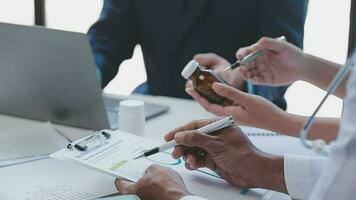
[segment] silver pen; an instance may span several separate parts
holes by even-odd
[[[205,126],[198,129],[196,130],[200,133],[210,135],[210,133],[212,133],[216,131],[221,130],[228,127],[230,127],[235,124],[234,123],[233,117],[229,116],[230,117],[225,117],[208,125]],[[165,151],[174,147],[178,145],[177,144],[175,141],[176,140],[172,140],[152,149],[148,150],[142,154],[134,158],[134,160],[146,157],[148,157],[157,153]]]
[[[235,63],[230,66],[225,68],[224,71],[225,72],[227,72],[235,69],[243,65],[247,65],[251,63],[257,58],[262,56],[266,54],[268,50],[266,49],[258,51],[252,53],[248,55],[247,55],[240,60],[236,61]],[[286,41],[286,37],[284,36],[280,36],[282,37],[277,38],[277,40],[284,41]]]

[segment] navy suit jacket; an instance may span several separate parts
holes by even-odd
[[[115,76],[122,61],[131,58],[135,45],[140,44],[142,49],[148,78],[147,82],[149,94],[188,98],[184,90],[186,81],[180,75],[181,70],[192,58],[197,53],[213,52],[225,58],[231,62],[235,61],[235,53],[239,48],[253,44],[263,36],[278,37],[283,35],[287,37],[288,41],[302,48],[304,27],[307,5],[307,0],[105,0],[103,9],[100,18],[89,30],[89,36],[96,63],[102,73],[102,87],[106,86]],[[286,105],[284,98],[286,87],[277,88],[261,86],[254,86],[254,93],[266,98],[285,109]]]

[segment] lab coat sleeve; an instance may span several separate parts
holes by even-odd
[[[355,171],[356,167],[356,118],[356,67],[354,66],[352,75],[349,79],[347,87],[347,96],[344,102],[344,112],[342,117],[338,140],[331,144],[331,153],[330,158],[323,170],[322,174],[316,186],[313,194],[310,199],[315,200],[321,199],[326,200],[340,199],[345,200],[354,200],[356,192],[356,175]],[[353,60],[355,66],[356,58],[356,53]]]
[[[322,169],[324,165],[327,160],[326,158],[318,157],[310,157],[298,155],[284,155],[284,170],[285,180],[288,192],[290,196],[294,199],[308,199],[312,192],[317,181],[321,174]]]
[[[187,196],[180,199],[181,200],[207,200],[207,199],[195,196]]]

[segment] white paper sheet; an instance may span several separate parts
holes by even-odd
[[[68,144],[68,140],[58,133],[50,123],[45,123],[26,127],[17,128],[9,130],[0,130],[0,161],[6,161],[10,159],[23,158],[27,157],[29,158],[35,156],[48,155],[64,147]]]
[[[0,199],[3,200],[84,200],[94,199],[95,198],[108,195],[117,192],[114,186],[114,178],[103,173],[85,168],[73,163],[51,159],[44,159],[46,160],[37,161],[21,165],[18,165],[11,167],[0,168]]]
[[[273,132],[261,129],[254,128],[248,127],[241,127],[241,128],[255,146],[265,152],[277,155],[294,154],[304,155],[309,156],[320,156],[314,151],[310,149],[305,148],[300,142],[299,138],[283,135],[277,134]]]
[[[23,158],[18,159],[14,159],[2,161],[0,161],[0,168],[13,166],[27,163],[48,158],[50,157],[47,155],[45,156],[38,156]]]

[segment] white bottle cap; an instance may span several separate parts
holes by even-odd
[[[119,114],[123,115],[127,115],[131,116],[142,115],[140,114],[144,113],[144,102],[139,100],[122,100],[124,101],[120,101],[119,108]]]
[[[145,118],[144,103],[143,101],[135,100],[124,100],[120,102],[119,109],[119,113],[118,120],[119,128],[120,130],[135,134],[143,136],[142,135],[144,134],[145,124]]]
[[[193,60],[191,60],[185,67],[182,71],[181,74],[185,79],[189,79],[192,74],[194,73],[197,68],[198,68],[199,64],[197,61]]]

